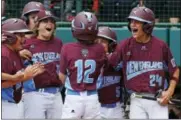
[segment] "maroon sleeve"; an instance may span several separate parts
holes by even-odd
[[[165,44],[164,48],[163,52],[164,51],[163,55],[164,53],[164,60],[166,61],[166,65],[167,65],[170,78],[171,80],[172,78],[174,73],[177,68],[177,66],[175,62],[175,59],[174,59],[170,49],[167,44]],[[178,83],[178,80],[177,81]]]
[[[66,55],[66,46],[63,46],[61,51],[60,64],[60,72],[64,74],[66,74],[66,70],[68,66],[68,61]]]
[[[120,62],[121,60],[122,62],[122,52],[121,48],[122,44],[121,46],[122,43],[118,44],[120,45],[117,45],[116,49],[113,53],[108,56],[108,61],[111,66],[116,67]]]
[[[12,67],[11,63],[7,57],[2,56],[1,58],[2,62],[1,64],[2,66],[2,72],[6,73],[10,73],[13,68],[12,69],[13,65]]]

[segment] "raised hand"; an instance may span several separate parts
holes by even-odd
[[[24,71],[25,80],[26,79],[30,79],[44,72],[45,71],[44,66],[44,65],[40,63],[36,63],[36,64],[31,65],[27,67]]]
[[[23,58],[28,59],[26,60],[30,60],[32,56],[32,54],[29,50],[25,49],[24,49],[20,51],[19,50],[19,55]]]

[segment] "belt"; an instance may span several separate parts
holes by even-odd
[[[137,95],[141,95],[146,96],[155,97],[155,94],[151,93],[140,93],[136,92]]]
[[[60,92],[61,88],[54,87],[50,87],[48,88],[42,88],[35,90],[38,92],[43,92],[48,93],[55,94],[59,92]]]
[[[113,104],[101,104],[101,107],[112,108],[114,108],[118,105],[115,103],[111,103]]]
[[[97,90],[93,90],[83,91],[76,91],[68,89],[66,91],[67,96],[68,95],[77,95],[86,94],[87,96],[97,94]]]

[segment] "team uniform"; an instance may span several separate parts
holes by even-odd
[[[100,44],[85,45],[78,42],[77,43],[73,43],[65,44],[62,49],[61,56],[60,65],[60,72],[68,76],[65,82],[66,92],[65,102],[63,107],[62,114],[62,119],[69,119],[67,118],[76,119],[83,119],[100,118],[100,103],[99,105],[97,90],[100,86],[102,79],[101,71],[105,62],[106,58],[106,57],[103,46]]]
[[[117,63],[122,62],[123,62],[123,72],[124,82],[127,89],[130,94],[134,92],[138,94],[152,96],[154,96],[156,92],[160,89],[164,89],[164,86],[166,82],[166,78],[165,71],[168,70],[170,76],[172,76],[173,72],[175,71],[177,67],[175,63],[174,59],[167,45],[161,40],[153,36],[151,36],[151,40],[147,43],[139,43],[132,37],[122,41],[117,48],[115,54],[114,52],[110,58],[110,61],[113,66],[116,66]],[[138,98],[131,98],[130,113],[130,118],[140,118],[138,119],[144,118],[157,119],[161,118],[164,119],[168,119],[168,106],[162,106],[156,101],[149,100]]]
[[[22,94],[22,83],[17,83],[17,84],[11,87],[7,88],[2,88],[1,90],[2,108],[2,119],[23,119],[23,105],[21,100]],[[23,69],[23,65],[20,57],[18,53],[16,53],[7,47],[8,46],[2,45],[2,51],[1,55],[2,63],[2,72],[10,74],[14,74],[19,71]],[[4,81],[2,80],[2,82],[6,82]]]
[[[101,87],[101,88],[99,91],[98,89],[99,101],[101,104],[100,113],[102,118],[108,118],[106,119],[113,118],[123,118],[123,112],[121,96],[121,86],[122,88],[121,81],[121,75],[120,71],[121,70],[117,71],[113,68],[111,66],[104,70],[103,77],[103,81]]]
[[[59,63],[60,55],[62,44],[61,40],[54,38],[52,40],[46,41],[40,40],[34,37],[35,38],[27,39],[25,45],[26,50],[27,48],[32,54],[32,59],[33,63],[35,63],[39,62],[44,64],[45,66],[45,72],[35,77],[31,80],[24,82],[24,93],[23,97],[25,113],[25,118],[36,118],[42,119],[47,118],[60,119],[61,117],[62,108],[63,104],[62,101],[62,97],[60,93],[62,85],[62,84],[58,77],[59,70],[60,66]]]

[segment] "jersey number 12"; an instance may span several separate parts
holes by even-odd
[[[93,83],[93,81],[94,79],[89,77],[89,75],[95,72],[96,66],[96,62],[93,60],[86,60],[84,61],[80,59],[75,62],[75,67],[77,67],[77,83],[81,83],[83,81],[85,83]],[[84,68],[85,69],[87,70],[85,70],[84,72]],[[89,68],[87,69],[86,68]]]

